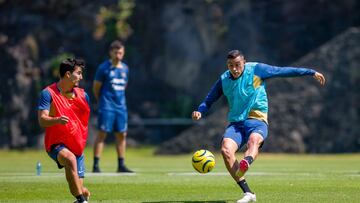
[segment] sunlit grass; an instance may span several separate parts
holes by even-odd
[[[101,161],[101,168],[104,173],[97,175],[87,172],[85,180],[85,184],[92,193],[91,202],[234,202],[242,196],[242,192],[227,173],[221,157],[216,153],[216,168],[207,175],[198,175],[191,167],[191,154],[175,156],[153,156],[154,147],[132,148],[127,151],[126,162],[129,167],[136,171],[136,175],[120,175],[116,173],[117,162],[114,146],[106,146]],[[247,181],[251,188],[257,193],[258,202],[357,202],[360,198],[360,154],[322,155],[297,155],[275,154],[261,154],[251,167],[247,175]],[[62,170],[57,169],[56,165],[43,150],[27,150],[25,151],[0,151],[0,202],[71,202],[75,199],[70,195],[64,175]],[[85,152],[86,160],[86,166],[90,172],[92,164],[92,151],[89,147]],[[42,162],[42,176],[36,176],[36,161]]]

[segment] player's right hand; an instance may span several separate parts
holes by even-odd
[[[200,120],[202,115],[201,112],[197,111],[193,111],[192,114],[192,119],[196,121],[196,120]]]
[[[69,118],[67,116],[61,115],[63,116],[57,117],[57,119],[58,123],[63,125],[68,123],[69,122]]]

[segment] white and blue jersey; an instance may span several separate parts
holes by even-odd
[[[128,124],[128,118],[126,102],[125,94],[125,90],[127,86],[129,75],[129,69],[126,64],[121,62],[118,64],[121,68],[113,66],[110,60],[105,60],[98,68],[95,77],[95,81],[98,81],[102,83],[99,96],[98,121],[98,128],[105,132],[126,132]]]
[[[128,82],[129,75],[129,71],[128,66],[124,63],[120,62],[120,68],[113,66],[110,60],[107,60],[100,64],[98,68],[95,76],[95,80],[101,82],[102,84],[100,91],[99,100],[99,110],[111,111],[112,112],[126,111],[127,107],[126,106],[125,90]]]
[[[261,63],[251,62],[245,64],[242,75],[235,80],[229,71],[225,71],[213,86],[205,99],[198,108],[198,111],[203,114],[207,112],[213,103],[223,95],[226,97],[229,105],[228,122],[234,122],[244,121],[247,119],[251,118],[263,121],[267,123],[268,105],[267,95],[265,89],[265,80],[270,78],[279,77],[292,77],[308,75],[314,75],[316,71],[306,68],[282,67],[273,66]]]

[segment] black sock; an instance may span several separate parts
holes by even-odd
[[[78,202],[82,202],[86,201],[84,196],[82,194],[77,196],[76,197],[76,198]]]
[[[119,156],[118,161],[118,168],[120,168],[124,166],[124,158],[120,158]]]
[[[94,168],[96,167],[97,169],[99,166],[99,159],[101,158],[97,157],[94,157],[94,166],[93,164]]]
[[[236,183],[240,186],[240,187],[244,193],[248,192],[253,193],[250,189],[245,179],[242,180]]]
[[[247,156],[244,158],[249,164],[250,166],[254,160],[253,157],[249,156]]]

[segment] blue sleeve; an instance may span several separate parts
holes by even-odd
[[[102,82],[104,81],[105,74],[104,71],[105,70],[102,65],[98,65],[100,66],[96,69],[98,70],[96,71],[94,80]]]
[[[314,75],[316,71],[306,68],[284,67],[273,66],[261,63],[259,63],[255,66],[254,73],[254,74],[258,76],[262,79],[264,80],[269,78],[280,77],[292,77],[310,75]]]
[[[41,93],[40,98],[38,104],[38,108],[36,109],[41,110],[49,110],[50,112],[50,107],[52,99],[49,91],[45,89],[41,91]]]
[[[203,114],[205,114],[209,110],[213,103],[219,99],[223,94],[222,84],[221,79],[218,79],[214,85],[212,87],[210,91],[203,102],[199,105],[198,110],[200,112]]]
[[[126,74],[127,74],[126,79],[126,83],[128,83],[129,79],[129,69],[127,65],[126,66],[127,67],[126,71],[127,69]]]
[[[85,97],[88,104],[89,106],[90,104],[90,98],[86,92],[83,93],[85,93]]]

